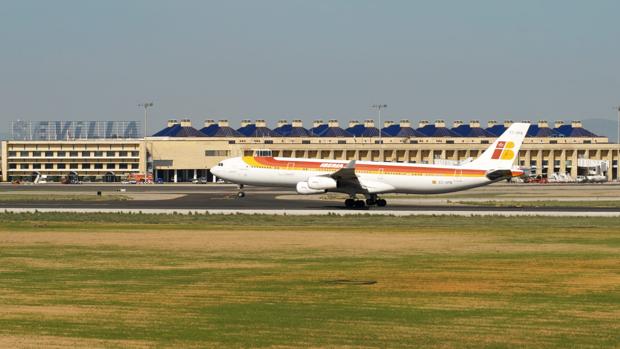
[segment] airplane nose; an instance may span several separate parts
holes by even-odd
[[[216,166],[212,168],[211,169],[211,173],[216,176],[220,177],[221,173],[221,167]]]

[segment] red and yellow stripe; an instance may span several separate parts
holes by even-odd
[[[481,177],[486,175],[486,170],[470,169],[461,169],[434,167],[428,167],[416,165],[393,164],[369,164],[357,163],[355,169],[356,173],[388,174],[397,175],[422,176],[446,176]],[[243,156],[243,161],[251,167],[281,170],[316,171],[322,171],[330,174],[347,165],[340,162],[321,161],[287,160],[281,160],[270,157]],[[513,171],[513,174],[518,176],[517,171]]]

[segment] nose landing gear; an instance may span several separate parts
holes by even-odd
[[[240,184],[239,186],[238,184],[238,188],[239,190],[237,194],[237,198],[241,198],[245,197],[245,192],[242,190],[244,186],[242,185],[244,184]]]

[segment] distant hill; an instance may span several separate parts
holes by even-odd
[[[584,119],[582,120],[584,128],[598,135],[603,136],[607,136],[609,139],[609,141],[614,143],[617,142],[617,133],[618,121],[614,120],[598,118],[593,118],[591,119]]]

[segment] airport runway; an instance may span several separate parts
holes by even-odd
[[[24,193],[45,195],[45,193],[63,194],[68,193],[95,193],[100,190],[104,194],[136,194],[135,200],[117,201],[86,201],[72,200],[62,201],[50,200],[22,201],[18,200],[0,201],[0,210],[21,211],[52,211],[81,212],[92,211],[125,212],[136,211],[159,213],[169,213],[175,211],[179,213],[198,212],[224,213],[306,214],[391,214],[396,215],[429,214],[485,215],[538,215],[571,216],[620,216],[620,208],[572,207],[542,207],[538,208],[479,206],[451,206],[430,204],[392,203],[388,199],[388,206],[383,208],[373,207],[361,210],[347,210],[341,201],[324,201],[300,198],[284,200],[277,197],[294,194],[294,191],[277,188],[269,188],[249,187],[245,189],[246,198],[236,198],[237,188],[232,185],[164,185],[160,186],[140,185],[60,185],[15,186],[1,185],[0,193]],[[156,195],[169,196],[174,198],[158,199]],[[152,193],[148,199],[141,200],[140,196],[145,197]],[[120,192],[121,187],[127,191]]]

